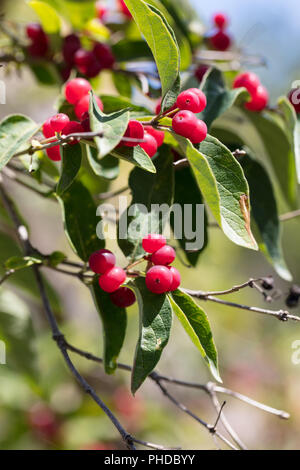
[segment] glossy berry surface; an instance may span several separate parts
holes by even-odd
[[[180,285],[181,281],[181,276],[178,270],[172,266],[170,266],[169,269],[172,274],[172,282],[169,290],[171,291],[175,291]]]
[[[26,33],[28,38],[35,42],[41,40],[43,40],[45,37],[45,33],[42,27],[39,23],[29,23],[26,27]]]
[[[226,51],[231,45],[231,40],[230,36],[226,33],[222,31],[218,31],[217,33],[210,37],[210,41],[214,49],[221,51]]]
[[[92,88],[90,84],[86,79],[82,78],[76,78],[71,80],[66,84],[65,91],[65,96],[67,101],[71,104],[75,104],[83,97],[89,93],[89,92]]]
[[[243,73],[238,75],[235,79],[233,83],[233,88],[238,88],[243,87],[247,89],[247,90],[250,94],[255,93],[255,92],[260,85],[260,81],[258,76],[255,73],[251,72],[245,72]]]
[[[202,142],[206,138],[207,134],[207,127],[204,121],[200,120],[197,120],[197,122],[190,136],[190,139],[193,144],[198,144]]]
[[[78,119],[82,119],[83,114],[89,111],[89,106],[90,98],[89,94],[84,96],[76,103],[74,111]],[[95,99],[97,103],[100,110],[102,111],[103,109],[103,104],[100,98],[95,96]]]
[[[51,159],[53,161],[60,161],[61,159],[60,149],[59,145],[51,147],[47,149],[46,148],[46,153],[50,160]]]
[[[294,108],[296,112],[296,113],[300,113],[300,88],[295,88],[290,91],[288,95],[289,100]]]
[[[170,289],[172,282],[172,274],[169,269],[165,266],[154,266],[147,271],[145,280],[147,288],[152,292],[157,294],[161,294],[166,292]]]
[[[106,44],[100,43],[95,43],[93,50],[94,56],[96,57],[100,64],[102,69],[111,69],[113,66],[115,62],[115,58],[110,47]]]
[[[200,104],[201,111],[199,112],[202,112],[205,108],[207,104],[207,100],[205,95],[202,90],[201,90],[198,88],[190,88],[189,91],[194,93],[198,96]]]
[[[167,265],[171,264],[174,260],[176,256],[175,250],[170,246],[166,245],[154,252],[151,256],[151,262],[152,262],[156,265]]]
[[[222,13],[216,13],[213,18],[213,21],[216,27],[220,29],[221,29],[225,28],[228,24],[228,19],[226,15]]]
[[[121,268],[115,266],[104,274],[100,276],[99,281],[99,286],[106,292],[111,293],[117,290],[120,286],[126,279],[126,275],[125,271]]]
[[[48,118],[43,125],[42,130],[44,137],[47,139],[54,136],[55,135],[55,131],[53,129],[51,125],[51,118]]]
[[[110,294],[110,298],[112,302],[112,303],[121,308],[125,308],[130,306],[134,304],[136,300],[136,297],[133,291],[127,287],[120,287],[114,292]]]
[[[245,104],[246,109],[257,112],[261,111],[267,106],[269,97],[268,94],[267,90],[264,86],[260,85],[257,89],[254,94],[251,95],[251,100]]]
[[[153,136],[146,132],[144,132],[144,138],[143,136],[144,141],[139,144],[142,149],[147,153],[150,158],[151,158],[156,154],[158,146],[157,147],[157,142],[155,138]]]
[[[147,236],[143,238],[142,243],[143,248],[146,252],[151,253],[153,253],[166,245],[166,239],[163,235],[159,234],[148,234]]]
[[[105,249],[101,249],[97,251],[93,253],[92,253],[89,259],[89,266],[91,270],[95,273],[99,274],[103,274],[115,266],[116,260],[115,255],[109,250]]]
[[[62,51],[64,59],[67,64],[72,65],[74,64],[74,58],[76,53],[81,47],[81,45],[79,37],[75,34],[70,34],[64,38],[63,43]]]
[[[144,126],[144,128],[145,132],[146,132],[154,137],[157,143],[158,148],[159,147],[163,144],[165,135],[164,132],[154,128],[151,126]]]
[[[200,99],[200,95],[191,90],[188,90],[181,92],[177,98],[176,104],[179,109],[184,110],[188,110],[194,113],[199,113],[203,110],[206,105],[206,100],[205,95],[203,96],[205,97]]]
[[[63,130],[63,135],[68,135],[76,133],[80,133],[83,132],[82,124],[76,121],[71,121],[67,123]],[[76,139],[68,141],[69,146],[70,145],[74,145],[78,143],[80,141]]]
[[[186,110],[182,110],[177,113],[172,120],[172,127],[173,129],[177,134],[189,138],[192,133],[194,129],[197,124],[197,119],[195,115],[190,111]]]
[[[62,131],[66,125],[70,120],[68,116],[67,115],[63,113],[60,113],[50,118],[50,124],[54,132],[58,132],[58,133]]]
[[[130,120],[128,124],[128,126],[124,135],[124,137],[132,138],[137,139],[143,139],[144,137],[144,129],[142,124],[138,121],[134,120]],[[139,142],[136,142],[122,141],[122,144],[127,146],[132,147],[139,145]]]
[[[195,77],[197,78],[199,82],[201,82],[205,74],[209,68],[209,66],[205,65],[199,65],[196,69],[194,73]]]

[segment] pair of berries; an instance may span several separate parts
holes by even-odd
[[[148,155],[151,159],[156,153],[158,148],[163,144],[164,138],[164,132],[157,129],[155,129],[151,126],[144,126],[138,121],[134,120],[130,120],[124,136],[125,137],[133,139],[137,139],[137,141],[131,141],[121,140],[121,144],[129,147],[133,147],[139,145]],[[139,140],[143,140],[143,142],[139,142]]]
[[[228,50],[231,45],[232,42],[230,36],[226,33],[225,28],[226,28],[228,24],[228,20],[226,16],[222,13],[216,13],[213,18],[213,21],[215,26],[217,30],[209,39],[211,44],[214,49],[220,51],[224,51]]]
[[[238,88],[242,87],[246,88],[252,98],[245,104],[245,108],[251,111],[261,111],[267,106],[269,98],[268,92],[266,88],[262,85],[258,76],[252,72],[244,72],[236,77],[233,83],[233,88]]]
[[[47,55],[49,48],[49,40],[43,29],[39,23],[31,23],[27,25],[26,30],[27,37],[31,40],[31,44],[29,45],[28,50],[29,54],[33,57],[43,57]]]
[[[61,134],[66,136],[75,133],[79,133],[84,131],[83,127],[80,122],[75,121],[71,121],[67,115],[63,113],[60,113],[53,116],[46,121],[43,125],[42,131],[45,138],[48,139],[58,134],[61,135]],[[47,156],[53,161],[61,161],[60,147],[59,145],[46,149]],[[68,142],[69,145],[73,145],[79,142],[75,139]]]
[[[109,45],[103,43],[97,42],[94,45],[92,50],[87,50],[81,47],[77,49],[73,56],[73,60],[75,65],[79,72],[89,78],[92,78],[96,76],[104,69],[112,69],[115,62],[115,58]]]
[[[120,267],[116,266],[116,257],[110,250],[102,249],[91,254],[89,261],[89,266],[92,271],[97,274],[100,274],[99,281],[99,285],[102,290],[110,294],[110,298],[113,303],[119,307],[128,307],[134,303],[136,299],[133,291],[126,287],[119,287],[126,281],[126,272]]]
[[[203,92],[196,88],[192,88],[185,91],[181,92],[177,98],[176,105],[180,110],[180,111],[176,113],[172,120],[172,128],[177,134],[190,139],[193,144],[199,144],[207,137],[207,127],[204,121],[197,119],[194,113],[201,113],[205,108],[207,103],[206,98]]]
[[[163,235],[155,234],[150,234],[142,239],[142,245],[145,251],[151,255],[146,258],[150,263],[155,264],[147,271],[145,280],[147,288],[153,293],[160,294],[175,290],[179,287],[181,280],[180,274],[177,269],[170,265],[174,260],[176,256],[175,251],[172,247],[166,244],[166,240]]]
[[[92,88],[90,83],[86,79],[82,78],[76,78],[67,82],[65,89],[65,97],[68,102],[74,106],[74,111],[78,119],[82,120],[86,118],[85,113],[88,113],[89,109],[90,96],[89,92]],[[99,97],[94,97],[97,103],[100,110],[103,111],[103,104]]]

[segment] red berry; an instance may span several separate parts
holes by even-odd
[[[132,18],[132,16],[129,9],[128,8],[124,1],[125,0],[118,0],[119,7],[122,13],[128,18]]]
[[[249,93],[251,94],[255,93],[260,83],[259,77],[254,73],[252,72],[245,72],[243,73],[238,75],[235,79],[233,83],[233,88],[238,88],[242,87],[246,88]]]
[[[99,278],[99,284],[102,289],[106,292],[111,293],[115,291],[119,288],[121,284],[123,284],[126,279],[126,274],[124,270],[122,268],[118,267],[114,267],[108,271]]]
[[[163,143],[165,135],[164,132],[154,128],[151,126],[144,126],[144,130],[149,134],[154,137],[157,143],[157,146],[160,147]]]
[[[92,88],[90,84],[86,79],[82,78],[76,78],[71,80],[66,84],[65,91],[65,96],[67,101],[71,104],[76,104],[83,96],[87,95]]]
[[[110,298],[113,304],[114,304],[121,308],[125,308],[130,306],[134,304],[136,300],[136,297],[133,291],[127,287],[121,287],[117,289],[117,290],[110,294]]]
[[[183,111],[180,111],[173,117],[172,122],[172,127],[175,132],[179,135],[189,138],[193,132],[197,124],[197,117],[191,111],[185,110],[181,110]]]
[[[34,57],[43,57],[47,54],[48,50],[48,42],[46,41],[42,41],[42,40],[38,42],[35,42],[28,47],[28,51],[31,56]]]
[[[191,134],[190,139],[193,144],[198,144],[202,142],[206,138],[207,134],[207,127],[204,121],[198,119],[195,127]]]
[[[170,246],[166,245],[154,252],[151,256],[151,262],[152,262],[156,265],[167,265],[171,264],[174,260],[176,256],[175,250]]]
[[[201,90],[195,89],[190,89],[180,93],[177,99],[176,106],[182,110],[188,110],[194,113],[198,113],[202,112],[206,105],[206,98],[204,94]],[[197,90],[196,92],[193,90]]]
[[[84,130],[84,132],[91,132],[90,121],[89,114],[90,113],[86,112],[81,116],[81,123],[82,127]]]
[[[70,120],[68,116],[67,115],[63,113],[60,113],[50,118],[50,123],[53,130],[58,133],[62,131],[66,125]]]
[[[251,111],[261,111],[267,106],[268,100],[269,98],[267,89],[264,86],[260,85],[255,92],[251,96],[251,100],[245,104],[246,109],[250,110]]]
[[[85,95],[76,103],[75,108],[75,113],[79,120],[80,119],[81,119],[84,113],[88,112],[89,110],[90,97],[89,95]],[[95,97],[96,103],[97,103],[100,110],[103,111],[103,104],[100,98],[99,97]]]
[[[26,33],[28,37],[29,38],[33,41],[36,42],[42,39],[43,41],[45,38],[45,33],[42,27],[39,23],[29,23],[26,27]]]
[[[209,66],[205,65],[199,65],[195,71],[195,77],[197,78],[199,82],[201,82],[205,74],[209,68]]]
[[[89,259],[89,266],[92,271],[99,274],[103,274],[115,266],[116,260],[115,256],[110,250],[104,249],[100,249],[100,250],[93,253],[91,255]]]
[[[231,44],[231,40],[230,36],[226,33],[222,31],[218,31],[217,33],[210,37],[210,41],[213,47],[217,50],[221,51],[225,51],[229,48]]]
[[[98,19],[103,20],[105,16],[107,13],[107,9],[105,5],[100,1],[97,1],[95,7],[96,7],[96,11]]]
[[[155,111],[156,115],[160,114],[161,110],[161,104],[162,98],[160,98],[157,103],[156,106]]]
[[[51,118],[48,118],[43,125],[42,130],[44,137],[47,139],[54,136],[55,135],[55,131],[53,129],[51,125]]]
[[[40,438],[45,439],[49,441],[53,441],[57,437],[59,432],[60,424],[54,412],[48,407],[41,403],[36,404],[30,409],[28,418],[30,427]]]
[[[115,62],[115,58],[110,47],[107,45],[99,42],[94,44],[93,52],[100,64],[102,69],[111,69],[113,66]]]
[[[159,249],[166,245],[166,239],[163,235],[159,234],[148,234],[148,235],[144,237],[142,241],[142,245],[144,250],[149,253],[153,253]]]
[[[61,159],[60,150],[60,146],[58,145],[56,146],[51,147],[47,149],[46,148],[46,153],[49,158],[53,161],[60,161]]]
[[[296,113],[300,113],[300,88],[295,88],[291,90],[288,95],[289,100],[294,108],[296,112]]]
[[[228,19],[226,15],[222,13],[216,13],[213,18],[213,21],[217,28],[222,29],[228,25]]]
[[[102,68],[93,51],[88,51],[83,49],[79,49],[75,54],[74,59],[76,65],[79,71],[83,74],[90,78],[94,77],[98,75]]]
[[[67,64],[72,65],[74,64],[74,57],[76,52],[80,49],[81,45],[79,37],[75,34],[70,34],[63,39],[63,44],[62,51],[64,59]]]
[[[175,291],[180,285],[181,281],[181,276],[178,270],[172,266],[170,266],[169,269],[172,274],[172,282],[171,286],[169,290],[171,291]]]
[[[83,132],[82,124],[76,121],[69,121],[66,125],[63,130],[63,135],[67,135],[65,136],[75,133],[79,133]],[[68,141],[69,146],[70,145],[74,145],[78,143],[80,141],[76,139]]]
[[[142,124],[138,121],[134,120],[130,120],[127,127],[124,137],[139,139],[143,139],[144,137],[144,129]],[[122,141],[122,145],[133,147],[139,145],[139,142],[136,142]]]
[[[170,289],[172,282],[172,274],[169,269],[165,266],[154,266],[147,271],[145,280],[147,288],[152,292],[157,294],[161,294],[166,292]]]
[[[149,133],[145,132],[143,137],[144,141],[139,144],[142,149],[147,153],[150,158],[152,158],[156,153],[158,148],[156,139],[151,135]]]

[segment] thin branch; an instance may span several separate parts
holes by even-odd
[[[283,214],[279,216],[280,221],[287,221],[300,216],[300,209],[298,210],[297,210]]]
[[[6,272],[0,280],[0,285],[2,285],[11,275],[15,273],[15,270],[13,269],[11,269],[7,271]]]

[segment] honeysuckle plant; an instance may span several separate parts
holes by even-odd
[[[53,335],[75,377],[107,414],[131,450],[139,440],[129,436],[70,361],[68,350],[89,356],[68,343],[60,331],[51,307],[52,295],[44,278],[44,268],[78,277],[88,288],[101,318],[104,340],[103,363],[107,374],[114,373],[126,333],[126,308],[138,300],[140,328],[137,332],[136,353],[131,366],[131,391],[136,393],[148,376],[161,385],[162,380],[154,371],[170,338],[173,315],[177,317],[209,369],[213,380],[222,383],[222,372],[219,368],[217,349],[209,321],[209,310],[196,300],[216,301],[219,294],[227,294],[248,286],[255,287],[270,301],[269,291],[275,286],[270,278],[255,279],[223,292],[191,291],[177,269],[170,266],[175,257],[174,247],[167,247],[163,233],[166,227],[163,220],[153,221],[152,204],[190,206],[204,205],[203,227],[204,241],[199,249],[187,249],[189,238],[171,219],[176,253],[197,272],[197,266],[209,240],[211,230],[217,225],[231,242],[248,250],[260,251],[272,265],[278,276],[291,283],[292,277],[284,258],[281,242],[281,222],[278,212],[278,200],[290,211],[297,210],[300,175],[297,110],[291,95],[279,97],[274,107],[268,103],[268,92],[254,73],[247,71],[253,59],[238,50],[227,34],[227,19],[219,14],[214,19],[217,32],[209,36],[200,19],[186,2],[163,0],[125,0],[113,8],[89,1],[27,1],[37,16],[36,22],[23,27],[1,19],[3,46],[0,59],[10,75],[29,67],[38,82],[60,89],[52,115],[44,122],[35,123],[31,117],[19,114],[6,116],[0,123],[0,148],[1,238],[9,237],[5,229],[9,217],[19,240],[11,240],[11,250],[1,252],[2,289],[29,289],[32,295],[41,297]],[[8,179],[58,203],[67,239],[74,253],[74,259],[70,260],[62,252],[43,253],[31,244],[26,222],[19,214],[6,186]],[[118,238],[118,246],[128,261],[126,266],[116,267],[115,254],[105,248],[105,238],[97,229],[103,215],[97,212],[98,182],[108,192],[110,183],[119,179],[120,159],[132,165],[128,178],[131,200],[128,209],[119,215],[118,226],[125,224],[125,237]],[[248,307],[253,310],[287,320],[300,320],[289,312]],[[297,304],[300,294],[295,288],[290,294],[290,305]],[[122,184],[111,196],[123,193]],[[107,79],[113,92],[106,92]],[[216,427],[207,427],[210,432],[217,433]],[[140,209],[140,204],[147,208],[147,213]],[[191,224],[197,220],[194,212]]]

